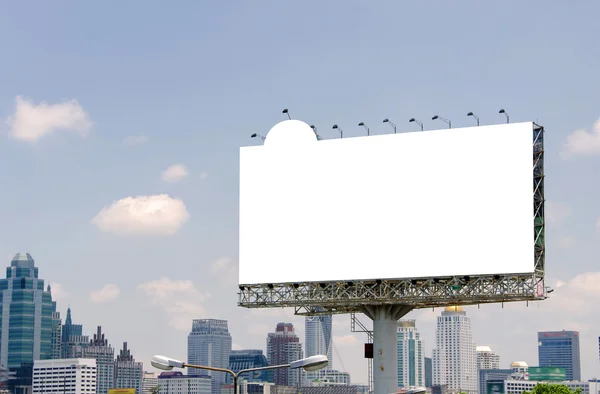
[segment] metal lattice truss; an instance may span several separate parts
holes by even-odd
[[[535,260],[533,274],[519,274],[480,276],[463,276],[361,281],[312,282],[247,285],[240,285],[239,306],[249,308],[294,307],[296,315],[321,315],[355,313],[363,312],[365,305],[405,305],[416,309],[460,305],[541,300],[547,298],[547,290],[544,284],[545,257],[544,180],[544,166],[543,127],[534,123],[533,135],[534,223]]]

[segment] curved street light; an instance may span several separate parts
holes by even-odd
[[[368,136],[370,135],[370,131],[369,127],[364,124],[364,122],[360,122],[358,125],[358,126],[362,126],[367,130],[367,134]]]
[[[311,128],[315,134],[317,138],[317,140],[322,140],[322,139],[317,132],[317,127],[314,125],[310,125]]]
[[[154,355],[151,360],[151,365],[156,368],[166,371],[170,371],[174,368],[190,368],[227,373],[233,377],[234,381],[234,394],[237,394],[238,390],[238,386],[237,382],[240,375],[244,373],[285,368],[297,369],[301,368],[308,372],[316,371],[325,368],[328,364],[327,356],[323,355],[317,355],[294,361],[288,364],[279,365],[254,368],[242,369],[236,373],[230,369],[196,365],[185,363],[181,361],[160,355]]]
[[[396,133],[396,125],[387,118],[386,117],[383,121],[383,123],[388,123],[393,127],[394,133],[395,135]]]
[[[451,121],[449,119],[442,117],[438,115],[436,115],[432,117],[432,120],[437,120],[437,119],[441,120],[449,125],[449,128],[451,128]]]
[[[282,113],[287,115],[289,120],[291,120],[291,117],[287,108],[285,109],[283,109]]]
[[[506,109],[500,109],[499,112],[499,114],[504,114],[506,118],[506,122],[508,125],[509,121],[509,114],[504,110]]]
[[[410,118],[412,119],[409,119],[409,123],[413,122],[418,124],[420,127],[422,132],[424,128],[423,127],[423,123],[418,120],[414,118]]]
[[[341,127],[340,127],[336,124],[334,124],[332,128],[333,129],[338,130],[340,133],[340,138],[343,138],[343,131]]]
[[[254,138],[260,137],[263,141],[267,138],[266,137],[259,134],[253,133],[255,134],[253,134],[249,137]]]
[[[479,117],[472,112],[470,112],[466,115],[469,116],[473,116],[471,117],[475,118],[477,125],[478,127],[480,124],[480,122]]]

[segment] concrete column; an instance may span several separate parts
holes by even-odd
[[[374,394],[388,394],[397,393],[398,389],[398,365],[397,342],[397,320],[412,310],[412,307],[404,305],[392,306],[378,305],[376,306],[365,306],[364,313],[373,320],[373,362]]]

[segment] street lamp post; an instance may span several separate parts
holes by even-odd
[[[389,123],[392,127],[394,131],[394,134],[396,134],[396,125],[391,121],[387,118],[386,117],[383,121],[383,123]]]
[[[508,125],[509,121],[509,114],[504,110],[506,109],[500,109],[499,112],[499,114],[504,114],[506,118],[506,122]]]
[[[368,126],[364,124],[366,123],[363,122],[361,122],[357,125],[359,126],[363,126],[367,131],[367,132],[368,137],[370,134],[370,130]]]
[[[441,120],[446,123],[448,124],[449,128],[451,128],[451,121],[449,119],[442,117],[438,115],[436,115],[432,117],[432,120],[437,120],[437,119]]]
[[[420,127],[422,132],[424,130],[423,123],[420,121],[414,118],[410,118],[412,119],[409,119],[409,123],[413,122],[418,124]]]
[[[291,120],[291,117],[287,108],[285,109],[283,109],[282,113],[287,115],[289,120]]]
[[[327,356],[323,355],[317,355],[295,361],[288,364],[279,365],[254,368],[243,369],[237,372],[224,368],[213,367],[188,364],[181,361],[160,355],[157,355],[152,358],[151,363],[153,367],[163,370],[168,371],[174,368],[192,368],[227,373],[233,377],[234,383],[234,394],[237,394],[238,390],[238,377],[244,373],[285,368],[297,369],[301,368],[310,372],[319,370],[325,368],[328,364]]]
[[[334,124],[332,128],[333,129],[335,129],[339,131],[340,133],[340,138],[343,138],[343,131],[341,127],[340,127],[336,124]]]
[[[480,126],[480,122],[479,117],[472,112],[470,112],[466,115],[468,116],[472,116],[476,121],[477,126]]]
[[[260,137],[263,141],[267,138],[266,137],[255,133],[253,134],[249,137],[254,138]]]
[[[317,138],[317,140],[321,140],[321,138],[317,132],[317,127],[314,125],[310,125],[311,128],[315,134]]]

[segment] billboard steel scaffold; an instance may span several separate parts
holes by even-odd
[[[278,124],[270,130],[263,146],[242,147],[240,151],[240,251],[239,261],[240,307],[295,307],[298,314],[348,313],[362,310],[363,305],[403,304],[418,308],[449,305],[545,299],[544,274],[544,255],[543,128],[531,122],[318,141],[311,127],[300,121],[290,120]]]

